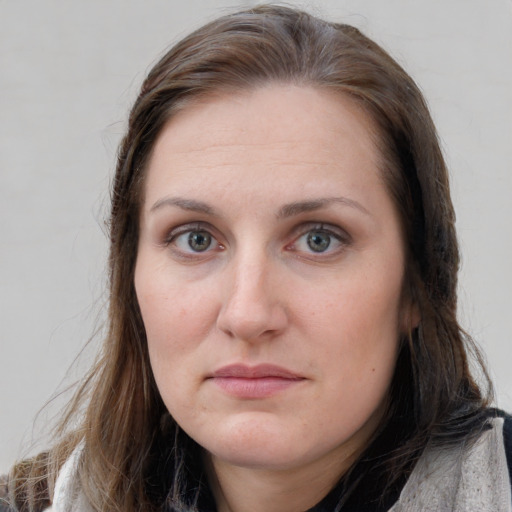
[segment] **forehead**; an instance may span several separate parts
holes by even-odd
[[[145,197],[149,203],[166,187],[193,190],[209,185],[212,192],[224,184],[237,182],[241,194],[245,183],[253,191],[259,188],[263,192],[279,182],[306,188],[312,193],[319,187],[326,187],[325,182],[337,177],[354,186],[365,176],[378,174],[380,156],[375,143],[375,127],[371,119],[353,99],[346,95],[316,88],[287,85],[271,85],[257,89],[203,98],[188,105],[169,120],[161,132],[154,146],[147,170]]]
[[[213,93],[186,101],[172,117],[160,132],[154,152],[165,133],[179,138],[180,149],[187,150],[188,146],[196,149],[202,145],[210,146],[216,140],[220,142],[229,132],[237,134],[239,141],[243,141],[244,137],[249,138],[248,142],[264,144],[271,142],[278,142],[284,138],[289,139],[303,138],[307,131],[307,140],[314,142],[325,139],[326,131],[334,131],[335,138],[342,132],[349,131],[362,142],[369,142],[376,137],[377,131],[375,124],[367,113],[354,98],[345,93],[324,88],[283,84],[269,84],[258,88],[221,93]],[[314,125],[317,130],[307,130]],[[198,131],[198,123],[202,127]],[[279,120],[279,126],[274,122]]]

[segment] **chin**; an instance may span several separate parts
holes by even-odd
[[[286,469],[292,467],[301,460],[303,456],[301,443],[299,442],[300,436],[295,436],[289,429],[277,424],[268,418],[247,418],[239,421],[233,421],[210,430],[207,436],[195,436],[196,441],[209,453],[212,458],[232,465],[251,468]]]
[[[210,457],[222,463],[235,466],[254,469],[280,471],[292,469],[305,463],[305,461],[301,454],[296,453],[297,447],[290,448],[283,446],[276,448],[274,445],[267,443],[260,445],[253,444],[249,445],[235,442],[232,440],[227,447],[217,447],[217,451],[208,451]]]
[[[281,471],[292,470],[306,465],[320,458],[326,453],[336,448],[340,440],[335,441],[334,446],[328,446],[320,436],[315,437],[313,433],[304,436],[304,432],[296,432],[289,426],[273,424],[271,420],[265,421],[252,421],[250,425],[239,423],[216,429],[215,436],[197,440],[203,446],[214,462],[240,467],[264,470]]]

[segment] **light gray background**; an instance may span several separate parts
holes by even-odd
[[[78,353],[101,323],[105,304],[104,277],[106,245],[102,229],[108,205],[108,186],[114,165],[116,148],[128,110],[147,69],[170,43],[224,11],[253,3],[216,0],[77,1],[63,0],[0,0],[0,472],[7,470],[14,459],[38,448],[30,445],[58,411],[65,398],[60,397],[40,417],[33,432],[34,415],[53,394],[72,382],[88,364],[102,334],[95,338],[72,371],[67,372]],[[383,45],[404,65],[424,90],[436,120],[451,171],[463,260],[460,288],[462,323],[484,348],[497,387],[498,405],[512,411],[511,328],[512,324],[512,0],[327,0],[298,4],[331,18],[357,25]]]

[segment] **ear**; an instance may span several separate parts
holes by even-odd
[[[414,329],[418,327],[421,321],[421,315],[419,307],[416,301],[410,298],[409,298],[403,306],[402,308],[401,325],[401,332],[405,334],[411,333]]]

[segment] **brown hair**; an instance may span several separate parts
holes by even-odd
[[[27,473],[46,473],[51,490],[56,472],[75,447],[81,442],[80,486],[95,510],[108,511],[160,510],[165,502],[176,510],[192,507],[197,496],[190,491],[189,479],[198,478],[201,468],[193,466],[198,447],[178,428],[165,409],[152,376],[143,324],[136,298],[133,279],[137,250],[139,213],[146,163],[161,129],[175,112],[186,107],[187,102],[219,91],[251,89],[274,81],[327,89],[352,97],[372,118],[378,128],[383,178],[399,210],[408,248],[405,290],[418,307],[422,322],[404,338],[392,384],[389,409],[383,425],[364,454],[344,477],[346,491],[377,478],[384,489],[406,478],[416,457],[429,441],[444,444],[473,439],[484,424],[486,402],[468,370],[467,349],[471,346],[486,377],[480,356],[456,320],[456,290],[459,259],[447,173],[430,113],[416,84],[387,53],[352,26],[326,22],[295,9],[268,5],[221,17],[194,32],[168,51],[150,72],[130,113],[128,129],[120,147],[113,189],[110,225],[110,298],[109,329],[101,356],[72,401],[59,430],[64,439],[38,464],[32,463],[29,471],[19,466],[11,491],[28,508],[28,502],[49,500],[27,491]]]

